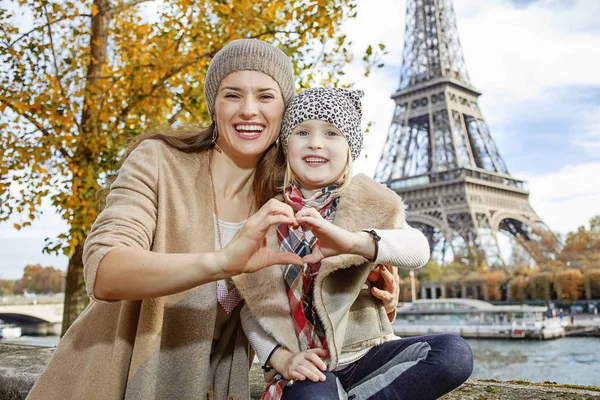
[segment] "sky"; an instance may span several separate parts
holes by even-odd
[[[472,85],[483,93],[479,100],[479,106],[511,174],[516,178],[528,181],[531,205],[552,230],[564,234],[588,223],[590,218],[600,213],[600,65],[600,0],[453,0],[465,62]],[[404,36],[405,0],[358,0],[358,17],[348,22],[343,28],[353,42],[353,50],[358,60],[369,44],[385,43],[388,54],[383,57],[384,67],[373,71],[369,78],[359,78],[361,66],[359,61],[348,66],[348,80],[358,79],[356,87],[365,90],[363,101],[364,120],[375,123],[365,138],[365,149],[354,167],[355,172],[372,176],[384,144],[395,104],[389,97],[398,87]],[[45,238],[54,237],[67,230],[66,224],[46,204],[42,216],[30,227],[18,232],[12,228],[12,223],[0,224],[0,279],[16,279],[21,277],[25,265],[36,263],[67,269],[67,257],[41,254]]]

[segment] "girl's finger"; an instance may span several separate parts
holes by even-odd
[[[324,375],[319,371],[317,369],[314,365],[310,364],[310,366],[307,365],[301,365],[297,367],[297,371],[313,382],[317,382],[321,380],[321,376],[317,375],[317,370],[324,378]],[[311,365],[313,370],[314,371],[311,371],[310,367]]]
[[[297,371],[299,370],[295,370],[293,373],[293,375],[297,378],[294,378],[300,381],[305,381],[308,377],[303,374],[304,373]],[[297,368],[299,368],[298,366]]]
[[[326,365],[323,361],[317,354],[313,353],[307,353],[306,358],[322,371],[325,371],[327,367]]]
[[[306,225],[310,228],[318,228],[322,226],[322,222],[311,216],[297,216],[295,217],[297,222],[302,225]]]
[[[312,208],[311,207],[308,214],[314,218],[323,220],[324,219],[321,215],[316,209]]]
[[[316,382],[313,378],[315,378],[318,380],[324,381],[325,380],[325,376],[321,371],[318,366],[314,364],[311,359],[306,358],[311,354],[309,353],[305,353],[305,358],[300,366],[306,368],[312,375],[312,377],[306,376],[308,377],[312,380]]]
[[[292,379],[303,381],[307,378],[306,377],[295,370],[290,372],[291,378]]]
[[[317,355],[322,358],[325,358],[329,356],[329,351],[325,349],[320,348],[317,348],[313,349],[307,350],[307,352],[316,354]]]

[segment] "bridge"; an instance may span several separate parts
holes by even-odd
[[[60,335],[63,316],[63,299],[59,298],[50,300],[44,299],[39,300],[35,299],[17,300],[9,298],[5,298],[0,304],[0,320],[20,326],[24,335]]]

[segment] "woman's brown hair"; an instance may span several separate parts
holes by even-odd
[[[214,121],[209,127],[204,128],[192,125],[187,125],[179,127],[173,127],[169,126],[152,129],[135,138],[127,148],[126,159],[130,154],[143,141],[152,139],[161,141],[169,146],[186,153],[198,153],[214,149],[213,134],[215,127]],[[278,193],[281,186],[285,170],[286,159],[278,143],[272,143],[260,158],[257,164],[254,179],[253,186],[257,205],[261,206]],[[108,193],[100,193],[101,199]],[[108,192],[108,190],[101,190],[101,192]]]

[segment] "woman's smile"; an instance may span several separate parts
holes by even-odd
[[[243,122],[234,124],[234,128],[240,138],[246,140],[253,140],[259,138],[265,129],[266,125],[261,123],[255,122]]]

